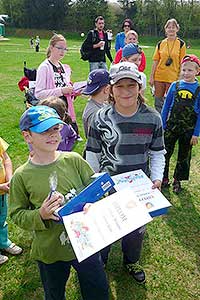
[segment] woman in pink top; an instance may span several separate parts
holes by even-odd
[[[125,35],[125,44],[131,44],[129,43],[138,44],[138,36],[137,32],[133,30],[129,30]],[[142,72],[145,70],[146,64],[146,58],[144,53],[142,50],[141,56],[141,60],[140,64],[138,68],[139,71]],[[115,64],[119,63],[122,59],[122,48],[120,48],[117,52],[113,62]]]
[[[67,47],[66,40],[63,36],[59,34],[55,34],[49,41],[49,45],[47,51],[47,59],[41,63],[37,71],[35,94],[36,97],[42,100],[50,96],[56,96],[64,100],[68,108],[68,112],[72,120],[72,126],[78,135],[78,126],[76,122],[76,118],[75,111],[73,103],[74,99],[73,85],[70,80],[71,73],[71,69],[69,65],[65,65],[60,62],[65,55],[67,51]]]

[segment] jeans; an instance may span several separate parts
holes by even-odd
[[[65,286],[70,274],[70,269],[72,265],[77,272],[79,281],[83,300],[109,300],[108,284],[102,261],[99,252],[79,263],[77,260],[67,261],[69,262],[60,261],[50,264],[46,264],[40,261],[38,263],[41,278],[45,294],[45,300],[65,300]]]
[[[143,240],[145,232],[145,226],[143,226],[125,236],[121,239],[122,248],[123,256],[123,263],[126,264],[136,263],[140,258],[140,254],[141,254]],[[111,246],[108,246],[101,250],[101,254],[103,262],[106,264],[108,259],[109,251],[110,253]]]
[[[101,62],[103,61],[99,62],[89,62],[90,72],[96,69],[106,69],[107,71],[107,67],[106,62]]]
[[[4,248],[6,248],[10,246],[11,242],[8,238],[8,226],[6,221],[7,215],[7,194],[3,194],[5,195],[0,195],[0,250]]]

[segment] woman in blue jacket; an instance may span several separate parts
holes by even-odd
[[[133,21],[132,23],[131,19],[126,19],[123,21],[122,28],[123,31],[117,34],[115,43],[115,47],[116,53],[121,47],[122,49],[125,45],[125,35],[128,31],[133,29]]]

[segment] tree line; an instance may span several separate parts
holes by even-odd
[[[19,0],[0,0],[0,11],[10,16],[9,22],[11,26],[22,28],[30,28],[58,30],[63,30],[71,32],[79,32],[86,31],[94,26],[94,20],[96,16],[103,15],[105,19],[107,28],[112,28],[114,32],[118,32],[124,18],[132,18],[135,28],[140,34],[158,36],[163,35],[163,26],[168,18],[176,18],[180,24],[181,30],[180,34],[184,37],[197,38],[200,36],[200,1],[190,0],[118,0],[116,4],[105,0]]]

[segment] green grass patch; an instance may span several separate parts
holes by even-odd
[[[199,235],[200,221],[199,190],[200,150],[199,145],[193,149],[190,182],[183,182],[183,190],[178,196],[173,194],[171,188],[164,193],[173,205],[166,216],[156,218],[147,227],[141,261],[146,271],[147,281],[145,286],[138,286],[122,268],[122,255],[119,241],[113,245],[108,265],[106,269],[110,285],[110,299],[115,300],[192,300],[200,299],[200,278],[199,274],[200,258],[200,242]],[[18,88],[17,83],[23,75],[23,62],[26,61],[29,68],[37,67],[45,58],[45,53],[48,43],[48,39],[41,39],[41,51],[37,54],[29,45],[29,38],[27,33],[27,38],[17,38],[11,36],[9,41],[0,41],[0,134],[10,145],[8,152],[12,159],[15,168],[25,162],[28,156],[28,149],[22,138],[18,125],[20,117],[25,108],[23,94]],[[1,276],[0,287],[0,300],[43,300],[43,292],[38,273],[36,263],[29,258],[29,254],[31,242],[31,233],[22,230],[17,227],[8,218],[10,238],[25,249],[23,254],[18,257],[9,256],[9,262],[0,267]],[[88,63],[80,60],[79,49],[83,39],[77,36],[72,38],[69,34],[68,45],[69,50],[63,62],[69,64],[73,70],[72,77],[73,81],[86,80],[88,73]],[[151,59],[154,49],[156,39],[141,37],[141,45],[150,46],[144,49],[147,59],[147,67],[145,73],[149,79],[151,64]],[[67,299],[74,300],[80,300],[80,295],[76,273],[73,271],[67,286]],[[75,102],[78,123],[80,128],[81,136],[83,136],[83,127],[81,117],[87,99],[83,97],[78,97]],[[153,102],[149,87],[147,87],[146,96],[148,104],[152,106]],[[82,154],[84,142],[75,144],[74,150]],[[200,56],[200,50],[196,46],[187,52]],[[172,158],[170,176],[175,162],[176,152]]]

